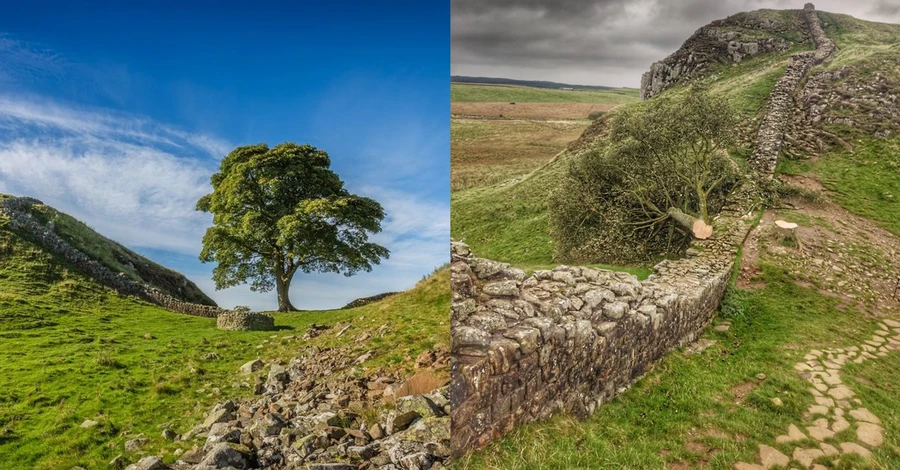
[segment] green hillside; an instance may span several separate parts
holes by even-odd
[[[49,206],[35,203],[28,208],[29,213],[45,225],[52,228],[55,232],[70,244],[113,271],[123,273],[132,280],[148,284],[161,290],[172,296],[189,302],[215,306],[215,302],[204,293],[192,282],[179,273],[158,264],[101,235],[82,222]],[[13,196],[0,194],[0,201]]]
[[[372,350],[374,356],[360,366],[360,373],[380,368],[409,370],[410,360],[424,350],[449,345],[449,272],[446,268],[421,281],[414,289],[357,309],[274,314],[279,332],[238,332],[217,330],[215,320],[177,314],[131,298],[124,298],[78,273],[36,245],[5,228],[0,228],[0,435],[0,468],[7,469],[106,469],[110,460],[122,453],[131,461],[138,460],[124,451],[124,442],[141,433],[152,441],[146,448],[171,461],[175,448],[189,449],[193,442],[167,442],[160,436],[162,423],[183,432],[201,420],[212,404],[251,393],[238,374],[239,365],[260,356],[263,360],[291,359],[302,347],[343,345],[359,353]],[[308,341],[300,339],[311,323],[330,326],[338,322],[352,322],[352,333],[339,338],[330,332]],[[374,332],[381,327],[381,332],[366,341],[353,341],[361,332]],[[88,419],[100,422],[88,430],[79,426]]]

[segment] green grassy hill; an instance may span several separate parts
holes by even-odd
[[[345,346],[359,353],[372,350],[375,355],[360,366],[360,373],[381,368],[410,370],[410,360],[426,349],[446,348],[449,343],[449,272],[446,268],[421,281],[414,289],[359,308],[345,310],[274,314],[279,332],[238,332],[217,330],[215,320],[177,314],[131,298],[125,298],[93,282],[30,241],[4,228],[0,228],[0,469],[69,469],[77,465],[90,469],[105,469],[112,458],[124,452],[124,442],[140,433],[151,439],[150,449],[163,456],[194,443],[170,443],[160,437],[162,423],[183,432],[201,420],[212,404],[251,393],[237,372],[240,365],[259,356],[262,360],[289,359],[305,346]],[[338,322],[352,322],[351,334],[340,337],[327,333],[306,342],[300,339],[310,324],[333,325]],[[383,331],[366,341],[353,341],[360,332],[374,332],[385,325]],[[100,423],[86,430],[79,425],[89,418]]]
[[[638,90],[628,88],[604,90],[576,90],[572,91],[505,85],[490,85],[451,83],[451,102],[545,102],[549,103],[562,102],[621,104],[633,102],[638,98]]]
[[[176,298],[190,302],[215,306],[215,302],[199,289],[196,285],[181,274],[158,264],[101,235],[82,222],[47,205],[36,204],[29,207],[29,213],[45,225],[52,228],[55,232],[73,246],[101,263],[110,270],[123,273],[132,280],[150,285]],[[0,201],[13,196],[0,194]]]

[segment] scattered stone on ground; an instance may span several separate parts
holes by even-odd
[[[286,364],[265,364],[259,360],[250,361],[239,368],[242,375],[255,377],[262,382],[255,397],[219,403],[210,410],[203,422],[179,436],[167,427],[163,437],[194,444],[193,448],[183,452],[171,466],[165,466],[157,457],[147,457],[130,466],[128,470],[213,470],[252,469],[287,470],[353,470],[362,469],[405,470],[420,469],[444,470],[450,454],[449,387],[424,364],[447,366],[450,352],[439,349],[420,357],[422,366],[416,374],[404,380],[396,373],[379,371],[368,377],[357,374],[357,355],[344,348],[326,349],[312,347]],[[148,443],[148,439],[136,439],[125,444],[131,453]],[[392,408],[382,405],[394,400]]]
[[[768,469],[778,465],[785,467],[792,461],[800,464],[804,467],[821,470],[829,468],[834,461],[826,458],[853,453],[858,454],[865,458],[871,458],[871,450],[884,445],[884,431],[879,418],[866,408],[850,389],[841,381],[840,374],[841,367],[849,362],[860,363],[880,356],[870,353],[886,354],[891,350],[900,349],[900,322],[883,319],[871,341],[879,345],[866,345],[810,351],[794,368],[814,386],[809,389],[816,404],[809,407],[807,420],[812,420],[805,428],[808,435],[793,424],[789,425],[787,434],[776,436],[776,447],[760,445],[759,464],[739,462],[733,466],[734,470]],[[857,442],[839,442],[837,435],[853,427]],[[818,448],[797,445],[810,443],[810,441],[818,441]],[[782,449],[790,452],[784,455]],[[885,340],[891,334],[895,335]],[[874,338],[881,338],[880,342]]]

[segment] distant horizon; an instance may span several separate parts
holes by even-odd
[[[619,88],[639,88],[642,74],[655,62],[660,61],[672,54],[697,30],[713,21],[739,13],[763,9],[786,10],[802,9],[807,0],[696,0],[677,2],[670,0],[650,0],[643,2],[630,2],[622,0],[594,0],[585,2],[556,0],[454,0],[451,5],[451,75],[482,77],[507,77],[517,80],[547,81]],[[847,14],[866,21],[900,23],[900,5],[883,0],[861,0],[851,3],[840,0],[813,1],[818,11]]]
[[[561,85],[571,87],[594,88],[621,89],[632,89],[636,90],[640,87],[620,87],[604,85],[596,85],[576,84],[546,80],[528,79],[521,79],[505,77],[489,76],[475,76],[452,74],[450,74],[451,83],[466,84],[495,85],[501,86],[505,84],[501,83],[490,83],[468,82],[454,82],[453,78],[463,78],[475,80],[479,79],[500,80],[515,82],[538,82],[550,84]]]

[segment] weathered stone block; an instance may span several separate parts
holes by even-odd
[[[616,301],[604,305],[602,310],[605,317],[616,320],[616,319],[620,319],[628,312],[629,308],[628,304],[624,302],[620,301]]]
[[[486,284],[482,289],[482,292],[487,295],[494,296],[514,296],[518,294],[519,290],[517,285],[517,281],[513,280],[506,280],[504,281],[499,281]]]

